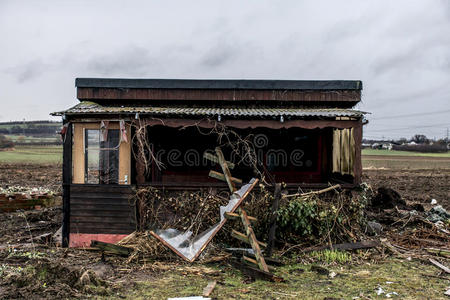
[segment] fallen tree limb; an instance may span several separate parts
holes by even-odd
[[[433,259],[430,258],[429,261],[434,265],[442,270],[447,273],[450,274],[450,269],[447,267],[443,265],[437,261]]]
[[[318,191],[313,191],[305,193],[299,193],[288,195],[284,195],[282,196],[283,198],[298,197],[310,195],[317,195],[333,190],[340,188],[342,186],[339,184],[335,184],[337,185],[334,185]]]
[[[313,252],[311,251],[332,250],[355,250],[359,249],[372,248],[380,246],[380,242],[378,241],[359,241],[361,242],[336,244],[329,246],[330,245],[315,247],[311,247],[303,250],[304,253]]]

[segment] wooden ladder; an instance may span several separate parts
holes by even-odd
[[[232,236],[251,245],[256,259],[251,258],[243,255],[242,259],[246,262],[256,265],[261,271],[269,272],[269,269],[262,254],[260,247],[266,247],[267,245],[257,240],[253,229],[251,225],[251,221],[256,221],[256,218],[247,215],[246,211],[239,207],[238,209],[238,213],[225,213],[225,217],[231,219],[240,218],[245,230],[245,234],[232,229]],[[216,155],[205,153],[204,158],[205,158],[219,164],[222,168],[223,174],[211,170],[208,176],[227,182],[229,189],[233,194],[236,190],[235,183],[242,183],[242,180],[235,178],[231,176],[230,168],[234,168],[234,164],[225,160],[224,156],[219,147],[215,148]]]

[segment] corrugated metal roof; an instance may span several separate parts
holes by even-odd
[[[199,107],[172,106],[168,107],[142,106],[103,106],[93,102],[88,102],[84,101],[65,111],[53,113],[53,115],[60,115],[64,114],[71,115],[84,115],[107,114],[132,114],[167,115],[194,116],[229,116],[252,117],[256,116],[261,117],[285,116],[306,117],[335,117],[339,116],[360,117],[367,113],[358,110],[334,108],[263,108],[265,107],[251,108]]]
[[[230,79],[226,80],[218,79],[209,80],[199,79],[132,79],[110,78],[76,78],[75,86],[81,88],[85,87],[100,88],[136,88],[159,89],[240,89],[263,90],[362,90],[362,81],[358,80],[234,80]]]

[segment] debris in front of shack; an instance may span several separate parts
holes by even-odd
[[[27,210],[40,209],[43,207],[54,206],[61,202],[61,195],[49,189],[43,188],[42,187],[36,188],[31,188],[19,186],[11,186],[7,188],[0,188],[0,212],[13,212],[19,210]]]
[[[191,231],[182,232],[172,228],[166,229],[160,229],[150,232],[153,236],[160,240],[164,245],[168,247],[184,259],[191,262],[195,260],[205,248],[212,239],[223,226],[226,222],[225,213],[230,212],[234,212],[258,182],[258,179],[252,179],[249,183],[245,185],[239,190],[233,193],[228,204],[219,208],[220,222],[211,227],[205,231],[194,237]]]
[[[428,220],[433,223],[442,222],[446,223],[447,222],[450,220],[450,213],[445,210],[441,205],[437,205],[433,207],[432,207],[429,212],[426,213],[427,217],[427,221]]]

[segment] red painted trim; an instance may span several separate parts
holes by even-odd
[[[95,240],[103,242],[112,243],[116,243],[128,235],[124,234],[87,234],[71,233],[69,239],[69,247],[79,248],[82,247],[90,247],[91,241],[91,240]]]

